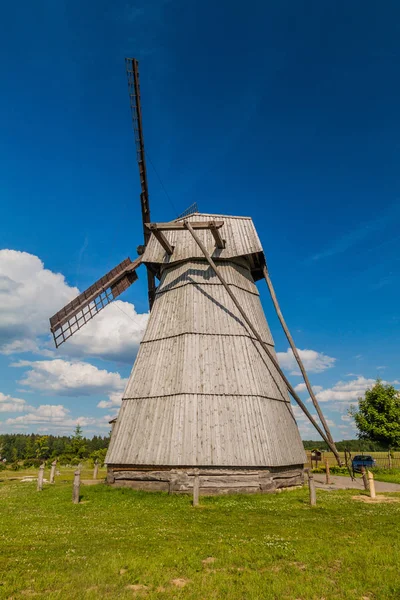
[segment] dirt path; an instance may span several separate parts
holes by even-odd
[[[325,474],[314,474],[315,483],[317,488],[330,490],[341,489],[348,489],[363,490],[364,488],[363,483],[361,478],[357,478],[353,480],[349,477],[331,475],[331,484],[327,485],[325,482]],[[376,493],[387,492],[400,492],[400,484],[375,481]]]

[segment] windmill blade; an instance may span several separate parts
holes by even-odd
[[[140,265],[142,261],[141,257],[132,262],[130,258],[128,257],[87,289],[50,318],[50,329],[52,333],[56,347],[58,347],[63,343],[124,291],[137,280],[138,277],[135,271]]]
[[[141,203],[142,221],[144,240],[144,247],[148,244],[150,237],[150,233],[146,228],[146,223],[151,222],[147,172],[146,165],[144,141],[140,92],[139,73],[138,61],[134,58],[125,58],[131,113],[134,133],[141,189]],[[154,275],[151,270],[147,267],[148,292],[150,311],[154,302],[156,285]]]

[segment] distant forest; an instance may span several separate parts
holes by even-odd
[[[62,464],[78,464],[81,460],[88,459],[104,461],[110,437],[95,436],[91,439],[83,437],[82,429],[78,426],[72,436],[60,436],[33,434],[0,434],[0,459],[5,459],[6,463],[17,465],[22,463],[26,467],[39,465],[43,460],[50,461],[57,459]],[[336,443],[337,449],[342,453],[345,449],[356,452],[367,451],[383,451],[387,449],[379,443],[356,439],[354,440],[344,440]],[[321,450],[328,450],[327,445],[321,441],[306,440],[302,442],[306,451],[317,448]]]
[[[351,440],[343,440],[339,442],[335,442],[338,452],[344,452],[344,450],[348,450],[358,452],[374,452],[387,451],[388,447],[380,443],[366,440],[355,439]],[[309,450],[316,449],[330,451],[326,443],[322,441],[303,440],[303,443],[305,450]]]
[[[95,460],[103,461],[107,450],[110,438],[109,437],[95,436],[91,439],[83,437],[82,430],[78,425],[72,436],[59,436],[35,434],[0,434],[0,458],[8,463],[17,464],[22,461],[25,467],[35,466],[43,461],[50,461],[56,459],[62,464],[77,464],[82,460],[89,458]]]

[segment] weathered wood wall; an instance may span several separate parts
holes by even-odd
[[[143,468],[113,467],[108,468],[107,482],[117,487],[128,487],[139,490],[152,491],[166,491],[176,493],[192,493],[195,474],[199,472],[200,486],[200,495],[211,495],[237,493],[271,493],[281,488],[302,485],[304,481],[303,465],[296,465],[285,468],[257,469],[232,469],[201,467],[197,469],[191,468],[154,470]]]

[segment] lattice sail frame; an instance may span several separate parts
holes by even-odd
[[[136,281],[138,277],[135,271],[137,267],[141,264],[141,257],[134,262],[128,257],[73,300],[50,318],[50,328],[57,348],[68,339],[131,285]]]

